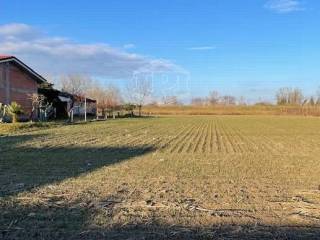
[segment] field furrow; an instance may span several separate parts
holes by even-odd
[[[242,152],[245,153],[249,153],[256,152],[258,149],[259,151],[259,146],[257,146],[257,145],[250,137],[245,135],[240,129],[233,126],[230,126],[232,132],[233,132],[235,137],[237,138],[241,145]]]
[[[172,153],[173,153],[178,150],[180,146],[184,146],[180,144],[182,143],[189,140],[193,133],[194,129],[198,127],[196,124],[195,125],[191,127],[186,131],[179,136],[173,141],[171,143],[168,149],[169,152]]]
[[[168,138],[170,139],[162,143],[159,149],[159,150],[168,151],[170,152],[173,145],[174,147],[175,143],[175,142],[179,142],[181,139],[189,134],[195,126],[193,125],[182,125],[182,126],[179,131],[174,133],[171,137]]]
[[[210,147],[210,143],[212,131],[212,121],[208,121],[206,130],[203,145],[202,143],[202,147],[201,152],[204,153],[209,153],[207,154],[211,153]]]
[[[235,153],[239,152],[237,148],[238,144],[236,143],[234,138],[231,135],[230,137],[230,133],[223,122],[220,122],[220,127],[224,137],[225,143],[225,144],[229,150],[229,152],[234,153]]]
[[[195,145],[194,152],[195,153],[205,154],[206,153],[205,148],[205,143],[208,133],[208,127],[209,121],[205,123],[204,124],[202,127],[200,132],[199,133],[199,137]]]
[[[195,131],[193,136],[195,137],[193,139],[192,137],[191,143],[192,143],[190,148],[186,151],[189,153],[195,153],[201,140],[202,136],[202,134],[204,125],[203,122],[200,126],[199,124],[199,128]]]
[[[217,121],[215,121],[215,139],[216,137],[215,141],[217,146],[217,152],[221,153],[222,152],[224,151],[224,146],[222,142],[221,135],[219,131],[219,127],[218,126]]]
[[[192,144],[192,141],[194,137],[194,132],[200,127],[197,123],[197,125],[194,125],[190,130],[187,135],[180,139],[182,141],[176,143],[177,152],[180,153],[186,153]]]

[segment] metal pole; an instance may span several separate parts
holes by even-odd
[[[70,109],[69,114],[69,118],[71,124],[73,121],[73,109]]]
[[[85,98],[85,107],[84,105],[85,111],[85,123],[87,120],[87,105],[86,96]]]

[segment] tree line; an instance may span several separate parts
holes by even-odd
[[[231,95],[219,95],[221,94],[217,91],[211,91],[207,97],[196,97],[191,99],[191,105],[196,106],[207,106],[222,105],[227,106],[238,105],[246,105],[244,98],[245,97],[240,97],[237,101],[237,98]]]
[[[151,82],[145,79],[141,79],[129,81],[123,93],[118,87],[111,84],[107,85],[102,85],[88,77],[81,75],[69,75],[60,78],[60,85],[62,90],[80,96],[85,96],[96,100],[98,109],[103,110],[103,115],[115,111],[122,109],[127,111],[133,114],[133,110],[137,107],[140,117],[142,113],[142,107],[146,104],[156,106],[162,105],[171,106],[175,106],[184,105],[176,95],[162,97],[161,101],[155,101],[152,95],[152,89]],[[301,89],[295,88],[284,87],[277,90],[275,97],[275,103],[280,106],[289,105],[303,106],[307,105],[311,106],[320,105],[320,88],[314,96],[305,97]],[[205,97],[195,97],[190,100],[190,105],[195,106],[244,106],[248,104],[244,96],[238,97],[230,95],[225,95],[221,94],[217,91],[212,91]],[[274,103],[260,101],[255,103],[257,105],[274,105]]]
[[[301,89],[297,88],[291,88],[285,87],[279,89],[276,94],[276,100],[278,105],[308,105],[312,106],[316,105],[320,105],[320,88],[317,92],[315,96],[305,97]]]
[[[295,88],[284,87],[277,90],[275,97],[276,101],[276,105],[283,106],[287,105],[300,106],[313,106],[320,105],[320,88],[314,96],[308,96],[310,97],[304,95],[301,89]],[[247,104],[245,97],[242,96],[238,98],[234,96],[230,95],[220,95],[218,91],[211,91],[207,97],[196,97],[191,99],[191,105],[196,106],[213,106],[217,105],[226,106],[233,106],[238,105],[242,106]],[[255,105],[274,105],[273,103],[260,101],[255,103]]]

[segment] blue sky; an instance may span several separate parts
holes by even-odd
[[[136,72],[145,72],[152,73],[158,95],[165,94],[167,89],[178,95],[186,97],[207,95],[210,90],[218,90],[223,94],[244,95],[249,101],[260,100],[273,100],[275,89],[285,86],[302,88],[306,95],[314,94],[320,83],[320,2],[316,0],[209,0],[193,1],[189,0],[133,1],[73,1],[29,1],[25,3],[17,0],[0,2],[0,53],[14,54],[42,73],[52,75],[65,72],[86,71],[106,84],[110,82],[117,83],[121,86]],[[177,81],[182,82],[181,86],[176,86]]]

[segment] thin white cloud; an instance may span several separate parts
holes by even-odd
[[[197,47],[192,47],[188,48],[188,50],[197,51],[205,51],[212,50],[216,49],[216,46],[195,46]]]
[[[18,23],[11,23],[13,24],[1,25],[0,28],[0,36],[4,36],[9,39],[21,37],[27,37],[27,38],[36,36],[40,33],[39,32],[37,29],[26,24]]]
[[[265,4],[265,8],[278,13],[288,13],[305,10],[300,0],[270,0]]]
[[[136,48],[135,44],[129,43],[130,44],[126,44],[122,47],[125,49],[132,49]]]
[[[170,61],[163,59],[157,59],[137,54],[129,53],[122,49],[116,48],[104,43],[95,43],[81,44],[66,38],[49,36],[31,25],[13,23],[15,24],[0,25],[0,53],[3,54],[15,55],[32,67],[44,74],[48,74],[52,75],[74,73],[80,73],[104,77],[119,79],[126,79],[132,77],[133,74],[141,72],[148,72],[152,73],[163,72],[178,72],[184,70]],[[129,48],[134,46],[130,44]]]

